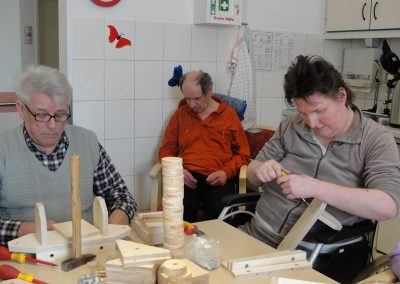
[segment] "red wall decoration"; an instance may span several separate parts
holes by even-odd
[[[90,0],[97,5],[104,7],[111,7],[115,5],[119,2],[121,1],[119,0],[109,0],[111,1],[103,0]]]

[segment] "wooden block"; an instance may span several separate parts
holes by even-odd
[[[123,264],[120,258],[110,260],[106,262],[107,283],[126,283],[133,284],[137,283],[139,284],[156,283],[156,277],[158,266],[154,264],[152,265],[141,266],[126,268]]]
[[[178,278],[186,274],[188,270],[187,268],[187,264],[184,260],[178,259],[170,259],[163,262],[159,269],[159,273],[163,273],[167,275],[169,277]]]
[[[139,218],[145,220],[160,219],[162,220],[163,216],[163,211],[154,211],[156,212],[152,212],[138,213],[137,216]]]
[[[157,265],[161,264],[165,261],[170,259],[172,257],[168,256],[161,256],[159,257],[150,258],[146,258],[127,260],[123,260],[124,267],[128,268],[131,267],[135,267],[139,266],[155,264]]]
[[[116,240],[117,247],[119,252],[120,252],[121,258],[124,264],[129,261],[135,262],[140,259],[144,259],[161,258],[166,257],[170,258],[170,251],[166,249],[142,244],[129,241],[121,240]]]
[[[83,219],[81,219],[81,234],[82,238],[90,237],[91,236],[100,235],[100,230],[93,225],[89,223]],[[56,231],[58,232],[68,240],[72,240],[72,223],[73,222],[69,221],[68,222],[58,223],[53,225]]]
[[[149,230],[145,228],[140,221],[135,219],[132,225],[138,237],[144,242],[149,245],[155,245],[162,244],[164,240],[163,230],[161,233],[153,233],[149,231]]]
[[[188,270],[191,272],[192,276],[192,284],[208,284],[209,282],[209,272],[188,259],[185,258],[184,260],[186,261]]]

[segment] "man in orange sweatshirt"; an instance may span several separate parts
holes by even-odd
[[[200,208],[206,213],[207,219],[216,219],[223,207],[222,196],[237,192],[237,183],[239,170],[241,166],[249,163],[250,152],[245,133],[235,110],[217,97],[212,96],[212,89],[213,83],[210,75],[200,70],[186,73],[181,78],[180,85],[184,98],[171,118],[159,151],[159,158],[170,156],[177,156],[183,158],[184,178],[184,220],[191,222],[201,221],[196,217]]]

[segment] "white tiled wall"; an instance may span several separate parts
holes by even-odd
[[[150,186],[147,174],[157,160],[158,150],[166,125],[182,96],[178,87],[171,88],[166,84],[172,75],[173,67],[179,64],[183,66],[184,72],[197,69],[202,69],[210,74],[214,80],[214,91],[221,93],[227,93],[230,81],[226,71],[225,65],[238,32],[238,27],[196,25],[131,21],[125,20],[73,18],[71,82],[74,89],[73,111],[75,124],[94,130],[103,144],[137,200],[141,209],[149,209]],[[280,113],[284,106],[282,81],[285,71],[256,72],[257,123],[277,126],[280,120]],[[296,37],[296,53],[316,54],[325,56],[334,61],[335,66],[341,69],[343,49],[348,44],[344,41],[325,43],[322,35],[298,33]],[[115,48],[116,41],[109,43],[108,39],[110,23],[126,38],[132,40],[132,45],[119,49]]]

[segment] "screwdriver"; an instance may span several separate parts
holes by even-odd
[[[4,265],[0,265],[0,279],[6,280],[9,279],[13,279],[17,278],[28,282],[39,284],[47,284],[47,282],[44,282],[34,278],[33,274],[28,274],[22,273],[17,269],[11,265],[3,264]]]
[[[11,253],[6,247],[2,246],[0,246],[0,260],[12,260],[16,261],[20,263],[24,263],[26,261],[34,263],[38,263],[51,266],[57,266],[57,264],[41,260],[40,260],[26,256],[24,253],[14,253],[16,252]]]

